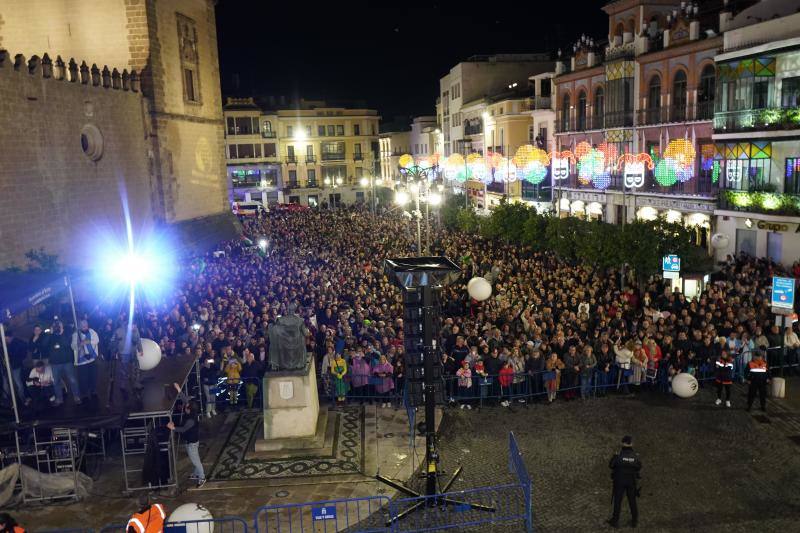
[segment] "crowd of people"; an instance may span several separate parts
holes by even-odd
[[[238,406],[241,390],[249,407],[257,401],[261,376],[270,369],[268,327],[293,305],[308,327],[307,351],[313,354],[320,380],[320,394],[334,402],[377,402],[383,409],[398,405],[405,384],[403,306],[400,292],[383,268],[384,258],[416,254],[414,232],[408,220],[390,212],[374,215],[359,207],[325,210],[272,211],[268,216],[244,220],[245,240],[225,243],[218,252],[186,263],[174,295],[162,302],[137,303],[132,339],[125,338],[127,316],[100,310],[81,314],[77,331],[68,334],[62,321],[37,327],[26,340],[7,330],[13,381],[19,398],[39,409],[63,403],[65,387],[76,404],[97,396],[97,358],[115,359],[116,387],[135,396],[140,386],[135,356],[142,337],[156,340],[166,357],[185,355],[200,359],[206,417],[216,414],[220,391],[225,402]],[[568,400],[614,391],[628,393],[644,386],[669,392],[670,378],[681,371],[714,378],[720,360],[731,361],[730,379],[743,380],[753,354],[764,350],[771,367],[785,361],[794,372],[800,347],[795,325],[780,332],[768,305],[772,274],[786,274],[782,267],[768,260],[749,257],[728,257],[698,296],[692,299],[671,290],[658,275],[639,285],[634,278],[622,279],[620,273],[562,261],[553,254],[437,227],[432,230],[430,254],[449,256],[463,268],[461,279],[440,292],[442,326],[437,333],[442,359],[446,398],[465,409],[491,401],[507,407],[513,402]],[[492,283],[493,295],[482,303],[470,299],[464,286],[472,276],[482,276]],[[782,343],[786,348],[785,360],[779,356]],[[265,248],[252,244],[264,240]]]

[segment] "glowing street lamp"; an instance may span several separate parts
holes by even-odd
[[[408,204],[410,201],[410,197],[408,193],[404,191],[397,191],[395,195],[395,203],[396,203],[401,206]]]

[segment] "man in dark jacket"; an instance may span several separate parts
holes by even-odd
[[[611,476],[613,481],[612,490],[613,512],[612,518],[607,521],[609,525],[615,528],[619,527],[619,520],[622,500],[625,495],[628,500],[633,527],[637,527],[638,517],[637,499],[638,493],[636,483],[639,478],[642,464],[638,456],[632,448],[632,437],[624,436],[622,442],[622,449],[609,460],[609,468],[613,471]]]
[[[8,351],[13,381],[18,401],[23,401],[25,397],[24,377],[24,361],[27,356],[27,343],[19,338],[16,338],[13,331],[9,329],[5,329],[5,338]],[[8,388],[7,380],[4,380],[3,386],[4,390]]]
[[[242,381],[245,385],[245,388],[248,408],[252,408],[254,402],[255,396],[259,389],[259,384],[263,373],[261,363],[255,359],[254,354],[245,348],[245,361],[240,374]]]
[[[67,334],[61,321],[56,320],[53,325],[52,332],[47,339],[45,352],[51,366],[54,381],[55,397],[54,407],[63,404],[63,390],[62,382],[68,383],[70,391],[73,395],[75,404],[81,404],[81,396],[74,366],[75,360],[71,344],[71,336]]]
[[[196,402],[192,401],[182,390],[178,383],[173,384],[178,393],[178,400],[183,401],[183,414],[181,426],[177,426],[171,421],[167,424],[167,428],[181,435],[184,441],[187,454],[194,468],[191,479],[197,479],[197,488],[202,487],[206,481],[203,465],[199,455],[199,428],[200,422],[199,409]]]

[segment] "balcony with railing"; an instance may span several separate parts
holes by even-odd
[[[755,131],[793,130],[800,129],[800,107],[774,107],[773,108],[751,109],[732,111],[719,111],[714,114],[714,129],[716,133],[729,133]]]
[[[556,133],[588,131],[604,129],[602,128],[606,127],[605,120],[605,115],[588,115],[584,117],[570,117],[569,121],[564,121],[560,113],[556,122]]]
[[[271,130],[262,130],[261,134],[263,138],[276,138],[276,132]]]
[[[297,157],[294,155],[287,155],[285,159],[285,162],[288,164],[297,164]]]
[[[478,135],[483,134],[483,128],[482,121],[478,120],[473,122],[469,122],[465,121],[463,128],[465,136]]]
[[[711,120],[713,116],[713,111],[714,101],[710,101],[687,105],[681,105],[663,106],[641,109],[637,113],[637,125],[654,125],[661,124]]]
[[[312,164],[316,163],[316,156],[312,155],[306,155],[305,158],[305,163],[308,164]]]
[[[333,161],[345,161],[346,157],[344,152],[322,152],[322,162]]]
[[[604,123],[604,127],[608,128],[629,127],[633,126],[633,110],[627,110],[625,111],[605,112]]]

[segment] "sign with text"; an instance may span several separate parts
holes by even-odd
[[[771,304],[774,310],[781,310],[792,311],[794,306],[795,280],[794,278],[775,277],[773,277],[772,292],[772,300]]]
[[[312,507],[312,517],[313,521],[317,521],[336,520],[336,506],[324,506],[322,507]]]
[[[672,254],[663,257],[662,262],[662,268],[664,272],[680,272],[681,266],[680,257],[676,255]]]

